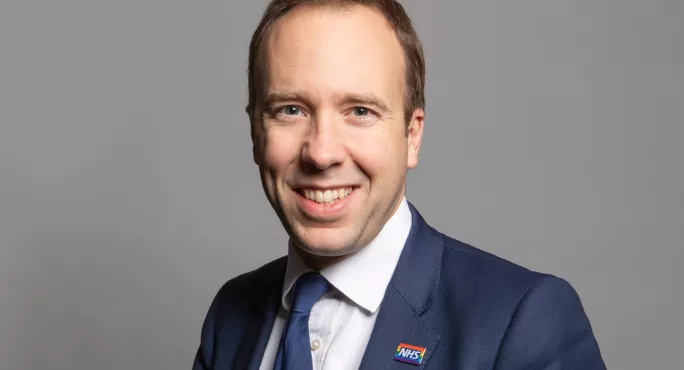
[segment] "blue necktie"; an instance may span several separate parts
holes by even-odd
[[[309,272],[299,277],[294,286],[293,294],[293,298],[290,311],[290,316],[284,328],[275,363],[274,370],[312,370],[312,363],[308,323],[312,307],[316,302],[328,289],[328,282],[320,274],[313,272]]]

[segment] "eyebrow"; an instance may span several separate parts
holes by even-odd
[[[264,105],[267,110],[271,110],[273,106],[277,103],[287,101],[299,101],[310,102],[313,100],[311,95],[305,92],[301,91],[274,91],[266,95],[263,100]]]
[[[390,112],[390,109],[387,103],[381,99],[373,95],[360,94],[354,93],[346,94],[340,97],[342,98],[339,100],[345,103],[350,103],[362,105],[371,105],[376,107],[382,113],[386,114]]]
[[[335,94],[336,103],[341,104],[350,104],[369,105],[373,106],[383,114],[388,114],[391,110],[388,104],[382,99],[372,94],[352,93],[343,93],[339,94]],[[266,95],[263,100],[265,106],[269,111],[276,103],[287,101],[302,101],[309,104],[313,103],[314,97],[310,94],[303,91],[294,90],[292,91],[274,91]]]

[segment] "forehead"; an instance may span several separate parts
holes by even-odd
[[[300,6],[276,21],[261,44],[257,75],[257,87],[261,92],[303,90],[312,95],[323,96],[351,93],[358,94],[370,93],[390,100],[402,100],[404,84],[404,59],[402,49],[391,27],[382,14],[371,8],[358,6],[342,9],[327,7]]]

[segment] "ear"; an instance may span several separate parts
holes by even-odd
[[[258,166],[260,166],[260,162],[259,153],[257,149],[257,146],[255,142],[254,141],[252,147],[253,157],[254,163]]]
[[[412,117],[408,124],[407,131],[407,143],[408,147],[407,164],[407,168],[411,169],[417,166],[418,160],[418,155],[422,139],[425,112],[422,108],[418,108],[413,111]]]
[[[247,105],[246,112],[249,118],[250,128],[250,133],[252,144],[252,150],[253,160],[257,166],[260,165],[259,153],[258,148],[258,139],[255,133],[253,110]]]

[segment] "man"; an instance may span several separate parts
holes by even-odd
[[[421,45],[403,8],[395,0],[273,0],[252,38],[249,66],[249,115],[252,127],[253,153],[267,197],[290,237],[288,255],[228,282],[218,293],[207,314],[193,369],[413,369],[605,369],[596,340],[576,292],[561,278],[533,272],[451,238],[431,228],[404,196],[406,172],[417,165],[424,122],[424,63]]]

